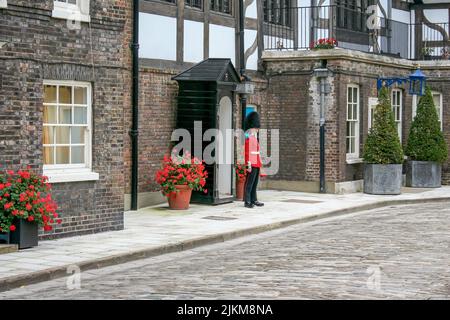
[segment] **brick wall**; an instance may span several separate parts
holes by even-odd
[[[42,138],[43,104],[43,80],[64,80],[87,81],[93,85],[93,146],[92,150],[93,170],[100,174],[100,180],[95,182],[59,183],[53,185],[54,195],[60,207],[59,212],[64,222],[51,233],[40,237],[48,238],[103,231],[123,229],[124,164],[123,160],[124,140],[124,110],[128,109],[130,86],[130,55],[129,44],[131,32],[131,1],[91,0],[91,24],[82,23],[79,30],[68,29],[67,21],[52,18],[53,0],[29,1],[9,0],[7,9],[0,10],[0,36],[10,43],[0,50],[0,106],[0,164],[2,168],[17,169],[30,164],[34,170],[42,172],[43,158]]]
[[[159,187],[154,180],[156,171],[160,169],[163,158],[169,151],[170,141],[171,135],[175,125],[176,115],[176,97],[178,94],[178,84],[170,79],[177,74],[177,71],[142,67],[140,71],[139,116],[139,135],[138,139],[139,151],[139,182],[138,189],[140,193],[159,191]],[[124,154],[125,168],[126,192],[127,194],[131,193],[131,149],[127,147]],[[128,131],[131,126],[131,112],[128,117],[128,122],[126,129],[125,136],[128,136]]]

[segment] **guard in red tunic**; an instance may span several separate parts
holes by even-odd
[[[246,119],[246,128],[248,136],[245,141],[245,161],[247,168],[247,179],[246,179],[244,195],[245,207],[250,208],[254,208],[254,206],[261,206],[265,205],[257,200],[257,188],[262,164],[260,154],[260,148],[258,138],[258,133],[260,126],[260,119],[257,112],[251,112]]]

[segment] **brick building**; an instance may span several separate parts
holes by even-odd
[[[131,57],[129,47],[131,28],[131,2],[126,0],[31,1],[25,0],[1,0],[0,8],[0,167],[11,169],[23,168],[28,165],[50,177],[63,222],[54,229],[53,233],[41,236],[45,238],[123,229],[124,193],[124,150],[128,137],[125,133],[129,120],[125,111],[130,104],[130,74]]]
[[[280,130],[280,144],[279,148],[280,166],[278,174],[267,178],[261,187],[315,192],[319,190],[319,101],[318,80],[313,73],[326,60],[330,75],[327,80],[332,92],[326,96],[326,179],[327,191],[337,193],[361,190],[363,165],[360,155],[369,126],[369,118],[377,98],[376,79],[381,76],[407,77],[420,64],[433,90],[447,142],[450,132],[447,91],[450,64],[448,60],[450,4],[446,1],[360,0],[349,1],[331,0],[263,0],[244,1],[245,29],[244,49],[246,70],[256,88],[255,93],[248,98],[248,109],[260,111],[264,128]],[[141,111],[144,115],[140,121],[140,137],[148,142],[140,144],[140,170],[139,201],[142,206],[162,201],[153,177],[163,155],[167,152],[173,127],[175,123],[177,86],[172,77],[204,59],[212,57],[230,58],[239,71],[240,66],[239,17],[239,1],[194,1],[182,0],[152,1],[141,1],[140,12]],[[392,89],[399,133],[405,144],[417,101],[403,85]],[[311,42],[332,36],[338,40],[338,49],[310,51]],[[445,163],[443,174],[444,182],[449,183],[450,170]],[[372,23],[380,27],[374,31],[365,26],[372,14]],[[358,114],[350,115],[346,111],[350,106],[358,110]],[[237,128],[240,122],[239,109],[235,116]],[[352,135],[346,134],[351,125]]]
[[[264,128],[280,130],[279,172],[264,181],[261,187],[315,192],[319,190],[319,89],[314,70],[326,63],[329,73],[326,81],[330,90],[326,97],[326,192],[360,191],[362,174],[360,154],[371,120],[371,112],[377,96],[376,79],[380,76],[408,76],[420,64],[434,93],[446,139],[450,141],[449,85],[450,63],[448,59],[450,6],[447,1],[357,0],[352,1],[310,0],[245,0],[244,5],[245,28],[239,29],[239,0],[139,0],[140,57],[139,82],[139,162],[138,206],[142,207],[164,201],[153,179],[164,155],[169,151],[170,137],[176,123],[178,86],[173,77],[206,58],[230,58],[238,71],[242,66],[239,52],[244,51],[245,73],[251,77],[256,92],[248,97],[248,110],[259,110]],[[132,0],[48,0],[42,1],[0,0],[0,167],[17,168],[29,165],[50,177],[63,221],[48,237],[123,229],[123,211],[130,208],[132,157],[130,130],[132,122],[132,59],[130,47],[132,35]],[[405,144],[418,97],[410,96],[404,86],[397,86],[392,91],[399,133]],[[309,51],[312,41],[333,36],[339,43],[339,49]],[[374,3],[380,27],[375,33],[367,28],[368,11]],[[443,172],[444,183],[450,183],[450,169],[446,163]],[[241,109],[235,110],[236,127],[240,127]],[[239,35],[242,30],[245,34],[242,49]]]

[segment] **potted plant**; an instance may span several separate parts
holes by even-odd
[[[237,181],[236,182],[236,196],[237,200],[243,200],[244,198],[244,192],[246,177],[247,172],[245,164],[237,163],[236,168]]]
[[[310,49],[314,50],[325,49],[331,49],[335,48],[338,44],[337,40],[333,38],[321,38],[316,41],[312,42],[310,46]]]
[[[441,165],[447,160],[448,154],[447,146],[441,129],[437,112],[430,89],[428,86],[425,91],[425,95],[421,97],[417,107],[417,113],[412,123],[405,152],[408,157],[406,172],[406,185],[412,187],[434,188],[441,186]]]
[[[379,93],[379,103],[375,108],[374,124],[370,131],[365,144],[363,154],[363,158],[365,163],[364,172],[364,192],[369,194],[390,195],[401,194],[402,178],[402,166],[404,155],[395,124],[394,118],[389,97],[388,89],[384,86]]]
[[[207,172],[203,163],[197,159],[191,157],[187,152],[183,157],[179,156],[175,157],[164,156],[163,168],[156,173],[156,181],[161,187],[161,191],[168,198],[169,208],[177,210],[183,210],[188,209],[192,193],[193,190],[206,192],[208,191],[204,188],[206,184]]]
[[[422,54],[424,58],[424,60],[432,60],[432,55],[434,52],[434,48],[428,47],[427,46],[426,41],[422,50]]]
[[[56,212],[57,206],[53,200],[50,192],[52,188],[47,181],[47,177],[33,173],[27,167],[27,170],[20,170],[16,172],[9,170],[0,174],[0,230],[3,240],[9,236],[9,243],[17,244],[20,250],[38,245],[38,226],[43,227],[44,231],[51,231],[53,222],[61,223]]]

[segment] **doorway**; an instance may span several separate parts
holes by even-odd
[[[233,145],[232,106],[232,101],[227,95],[221,98],[219,105],[218,116],[219,124],[218,129],[220,134],[217,140],[216,158],[216,162],[218,170],[218,186],[219,198],[228,198],[233,196],[233,166],[234,154]]]

